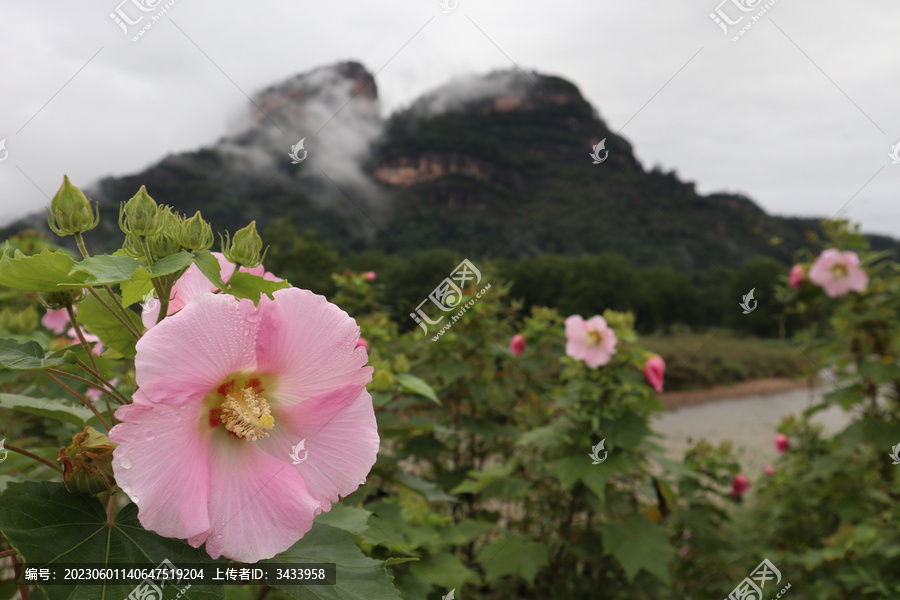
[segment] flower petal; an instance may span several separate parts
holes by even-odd
[[[293,466],[302,476],[312,496],[323,505],[339,501],[339,496],[347,496],[359,487],[375,463],[379,445],[379,439],[372,400],[364,385],[349,385],[280,409],[273,409],[277,431],[268,438],[258,442],[261,449],[278,458],[291,461],[292,447],[305,439],[306,460]]]
[[[137,342],[135,363],[136,381],[144,393],[154,401],[175,404],[202,397],[222,381],[226,375],[239,370],[251,370],[255,365],[255,345],[258,321],[258,310],[249,299],[237,300],[232,296],[207,293],[198,297],[177,314],[168,317],[149,331]]]
[[[114,415],[122,422],[110,430],[109,439],[120,446],[114,450],[113,467],[117,483],[139,507],[139,520],[144,527],[166,537],[187,538],[207,531],[210,525],[207,506],[210,491],[209,436],[198,435],[195,420],[185,405],[179,407],[151,402],[140,391],[135,395],[136,403],[120,407]]]
[[[261,450],[255,443],[228,437],[217,437],[211,447],[211,460],[212,483],[209,505],[210,530],[206,542],[206,550],[214,560],[222,556],[238,561],[250,563],[270,558],[292,546],[312,527],[314,516],[321,511],[321,506],[310,495],[301,475],[288,462],[276,458]],[[190,541],[196,546],[198,538]]]
[[[296,288],[288,288],[274,292],[274,302],[263,296],[260,302],[261,315],[256,345],[257,367],[258,372],[278,374],[271,398],[282,405],[298,402],[345,385],[363,385],[371,381],[373,368],[364,366],[368,359],[365,349],[356,347],[360,328],[348,314],[324,298],[309,291]]]

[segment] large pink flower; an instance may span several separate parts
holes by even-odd
[[[868,276],[860,266],[860,260],[857,254],[851,251],[840,252],[836,249],[826,249],[816,260],[810,269],[808,275],[810,281],[822,287],[827,295],[832,298],[845,295],[850,291],[862,292],[866,289],[868,282]]]
[[[196,264],[192,264],[173,286],[167,312],[167,315],[171,315],[182,309],[194,298],[204,293],[216,291],[216,287],[200,270]],[[154,300],[145,304],[142,311],[142,320],[145,328],[149,329],[157,323],[160,307],[158,300]],[[213,252],[220,265],[220,276],[225,282],[229,279],[234,269],[234,264],[228,261],[221,252]],[[241,267],[238,271],[260,276],[271,281],[281,281],[281,279],[266,271],[263,265],[252,268]]]
[[[580,315],[572,315],[565,320],[565,334],[567,339],[566,350],[567,355],[577,360],[582,360],[590,367],[594,369],[602,365],[607,364],[616,350],[617,338],[614,332],[607,324],[603,316],[595,316],[586,321]]]
[[[223,294],[203,294],[147,332],[137,343],[135,375],[139,389],[132,404],[119,408],[115,416],[123,422],[112,429],[109,438],[117,444],[113,464],[118,484],[138,506],[141,525],[164,536],[184,538],[196,548],[205,543],[208,555],[248,562],[269,558],[289,548],[311,528],[314,516],[359,487],[375,462],[379,443],[372,400],[365,388],[372,375],[364,348],[355,348],[360,333],[356,322],[338,307],[307,290],[290,288],[274,292],[274,301],[263,295],[258,305]]]

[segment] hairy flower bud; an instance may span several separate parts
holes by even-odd
[[[84,295],[84,288],[71,288],[53,291],[39,292],[38,295],[40,301],[48,310],[60,310],[73,305],[80,301]]]
[[[182,246],[189,251],[208,250],[213,244],[214,238],[211,226],[202,219],[200,211],[197,211],[194,216],[185,220],[182,224],[179,239]]]
[[[127,234],[122,247],[122,252],[127,256],[137,259],[142,259],[145,257],[139,236],[131,234]]]
[[[74,436],[71,444],[67,447],[61,449],[59,459],[63,464],[64,471],[63,476],[66,487],[70,492],[94,495],[112,489],[115,484],[112,465],[113,451],[118,445],[109,441],[107,437],[92,427],[86,426],[82,431]]]
[[[139,191],[127,203],[123,203],[120,208],[119,225],[123,232],[139,236],[150,236],[158,234],[161,229],[159,214],[160,210],[157,204],[147,192],[145,186],[142,185]]]
[[[50,208],[48,212],[48,224],[51,230],[59,236],[72,235],[93,229],[99,222],[99,211],[97,203],[92,211],[91,203],[79,188],[71,184],[69,178],[65,174],[63,183],[52,199]]]
[[[252,268],[261,265],[264,255],[261,256],[262,248],[262,241],[256,229],[255,220],[246,227],[236,232],[233,239],[227,237],[222,243],[222,252],[229,261],[243,267]]]
[[[147,241],[152,255],[157,259],[163,258],[181,251],[182,246],[179,240],[179,234],[183,223],[181,218],[176,214],[172,214],[170,206],[160,207],[159,214],[159,225],[160,233],[149,237]]]

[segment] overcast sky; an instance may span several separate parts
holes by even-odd
[[[47,0],[40,2],[0,1],[0,140],[6,138],[0,169],[0,223],[44,207],[66,174],[84,188],[103,176],[133,173],[172,153],[212,144],[247,112],[248,95],[302,71],[343,60],[359,60],[375,75],[384,115],[455,76],[516,67],[573,80],[612,129],[629,139],[643,165],[674,169],[703,193],[726,191],[745,194],[773,214],[831,217],[841,211],[869,231],[900,237],[900,164],[892,164],[889,152],[900,140],[900,4],[895,0],[856,1],[810,0],[773,0],[628,0],[556,0],[549,2],[446,0],[453,9],[444,14],[439,0],[342,2],[178,0],[134,43],[131,37],[171,0]],[[120,16],[142,21],[124,31],[110,16],[118,7]],[[724,32],[709,15],[719,9],[719,19],[742,20]],[[762,16],[734,43],[731,38],[763,10]]]

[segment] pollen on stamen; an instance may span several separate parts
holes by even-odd
[[[271,414],[267,401],[251,387],[246,387],[236,393],[228,394],[221,406],[220,418],[226,429],[241,438],[252,441],[270,436],[267,430],[274,428],[274,418]]]

